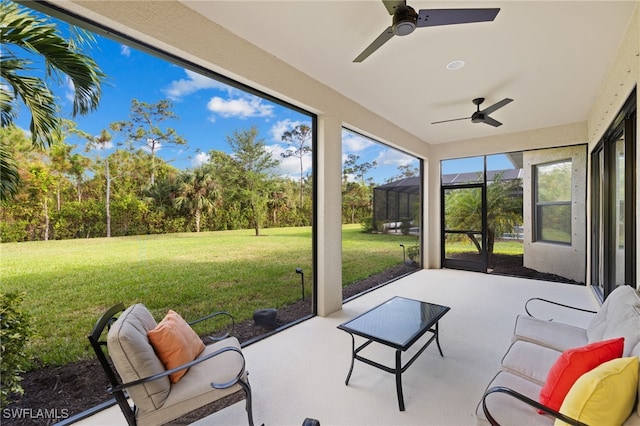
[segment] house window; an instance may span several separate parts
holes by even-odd
[[[568,159],[552,163],[542,164],[534,166],[535,188],[535,231],[536,241],[541,241],[565,244],[571,244],[571,212],[572,190],[571,186],[572,176],[572,159]]]

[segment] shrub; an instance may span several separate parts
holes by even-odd
[[[401,231],[403,235],[409,235],[411,227],[411,220],[407,218],[403,218],[401,222]]]
[[[0,242],[4,243],[9,242],[19,242],[28,240],[28,235],[27,228],[29,223],[25,220],[21,220],[13,221],[9,222],[3,219],[0,223]]]
[[[365,233],[370,233],[374,231],[374,224],[373,217],[368,216],[370,217],[363,217],[361,220],[361,224],[362,232]]]
[[[411,246],[407,247],[407,257],[412,261],[410,262],[416,263],[419,261],[420,251],[420,246],[418,245],[413,245],[415,246]]]
[[[33,332],[30,316],[21,306],[25,293],[12,292],[8,293],[0,293],[0,344],[1,348],[0,355],[0,407],[8,405],[10,394],[15,393],[22,395],[23,391],[21,384],[21,373],[25,372],[29,360],[25,352],[26,345]]]

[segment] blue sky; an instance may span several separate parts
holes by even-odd
[[[226,137],[254,126],[258,127],[259,135],[272,153],[281,163],[278,174],[295,178],[299,177],[299,160],[295,158],[283,159],[280,154],[286,149],[286,144],[281,141],[282,134],[300,124],[311,124],[311,118],[307,115],[237,89],[150,55],[100,36],[96,36],[97,43],[89,53],[109,77],[104,85],[99,110],[85,116],[78,116],[74,119],[81,130],[97,136],[103,128],[109,130],[110,123],[129,119],[132,98],[142,102],[155,103],[163,99],[170,99],[173,103],[173,111],[180,119],[165,121],[163,126],[172,127],[187,140],[187,146],[164,146],[157,154],[179,169],[193,168],[207,159],[206,153],[213,149],[231,152]],[[352,153],[359,156],[359,162],[377,162],[378,166],[367,175],[377,183],[384,183],[385,179],[398,174],[398,165],[411,164],[418,168],[418,161],[412,157],[353,133],[344,131],[343,136],[343,159]],[[72,88],[63,81],[58,87],[52,87],[59,100],[64,116],[70,118]],[[30,116],[23,107],[16,123],[27,130]],[[311,172],[311,156],[304,159],[305,175]],[[113,144],[124,142],[124,135],[113,133]],[[85,142],[79,139],[68,140],[83,150]],[[59,27],[64,34],[68,25],[63,23]]]
[[[484,156],[477,156],[475,157],[460,158],[442,161],[441,165],[443,174],[448,174],[474,172],[483,172],[484,168]],[[504,154],[487,155],[487,170],[503,170],[512,169],[516,167]]]

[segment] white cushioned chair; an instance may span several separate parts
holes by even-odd
[[[565,305],[548,300],[535,298],[529,300],[535,303],[544,302],[594,314],[586,329],[554,321],[532,317],[526,304],[525,309],[528,315],[519,315],[516,320],[511,345],[502,359],[500,370],[490,382],[476,409],[477,424],[506,425],[554,425],[557,418],[569,425],[584,425],[580,421],[563,414],[540,403],[540,393],[548,378],[549,372],[564,351],[596,342],[623,337],[624,345],[622,356],[640,358],[640,293],[631,286],[620,286],[611,293],[597,312]],[[624,422],[624,426],[640,426],[640,379],[636,378],[636,385],[633,394],[635,401],[635,407]]]
[[[543,299],[535,298],[529,300],[525,306],[528,315],[518,315],[516,319],[512,341],[526,341],[558,351],[562,351],[592,342],[604,340],[615,337],[625,337],[625,346],[623,356],[629,356],[634,347],[640,340],[640,317],[637,313],[640,309],[640,293],[630,286],[623,285],[616,288],[607,298],[597,312],[565,305]],[[594,314],[587,328],[582,328],[558,322],[534,317],[529,312],[528,303],[537,301],[556,304],[563,307]]]
[[[244,391],[249,425],[253,425],[251,402],[251,391],[245,366],[245,361],[239,342],[235,337],[219,336],[216,342],[205,346],[204,350],[192,361],[167,371],[147,337],[147,333],[156,327],[156,321],[144,305],[136,304],[125,310],[123,304],[118,304],[107,311],[101,316],[88,338],[111,384],[110,392],[114,395],[129,425],[157,425],[164,424],[240,390]],[[169,375],[188,367],[186,374],[176,383],[170,382]],[[111,367],[105,351],[105,346],[117,373]],[[222,312],[210,315],[204,319],[219,315],[230,315]],[[108,329],[106,341],[102,340],[105,328]],[[133,401],[133,408],[126,395]]]

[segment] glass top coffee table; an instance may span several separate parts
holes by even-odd
[[[451,309],[448,307],[397,296],[338,326],[338,328],[350,334],[352,339],[352,354],[351,365],[345,382],[347,386],[352,373],[355,359],[395,375],[398,401],[400,412],[405,410],[402,387],[402,374],[435,339],[441,357],[443,354],[439,343],[438,326],[438,321]],[[358,353],[373,342],[379,343],[396,349],[394,367],[390,367],[371,360]],[[420,339],[427,331],[433,334],[409,361],[402,365],[401,354],[406,351]],[[365,338],[366,342],[356,348],[355,335]]]

